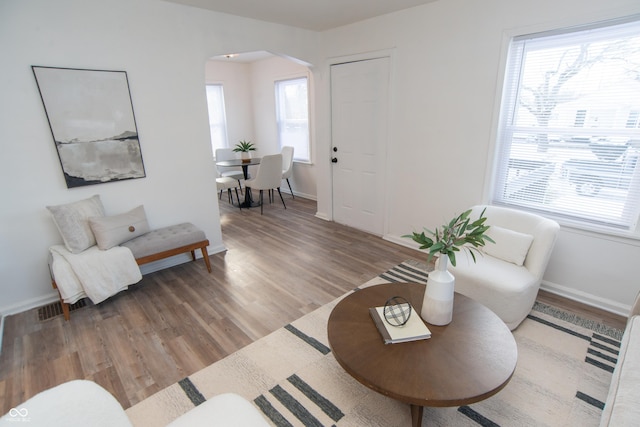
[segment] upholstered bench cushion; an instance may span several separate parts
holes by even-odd
[[[206,240],[206,236],[204,232],[190,223],[184,223],[153,230],[143,235],[121,244],[121,245],[130,249],[136,259],[148,256],[154,254]]]

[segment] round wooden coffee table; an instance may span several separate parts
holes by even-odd
[[[411,283],[394,283],[373,286],[358,290],[346,297],[335,306],[328,320],[328,339],[336,360],[352,376],[362,384],[384,395],[411,405],[412,425],[421,426],[424,406],[437,407],[462,406],[483,400],[498,392],[508,383],[514,372],[517,360],[517,346],[512,334],[502,320],[489,309],[471,299],[455,293],[453,319],[449,325],[441,326],[427,325],[433,335],[430,339],[418,341],[385,345],[369,314],[369,307],[383,306],[386,300],[393,296],[401,296],[408,300],[415,309],[414,315],[419,315],[426,285]]]

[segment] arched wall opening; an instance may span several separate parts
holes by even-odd
[[[310,63],[287,56],[264,51],[248,52],[216,55],[207,60],[205,66],[205,84],[219,84],[223,86],[228,146],[233,147],[241,140],[252,141],[257,147],[256,156],[262,156],[280,152],[276,114],[275,82],[283,80],[306,77],[309,84],[309,109],[310,149],[311,157],[310,162],[295,162],[291,182],[294,193],[299,196],[315,200],[317,196],[315,163],[314,112],[315,96],[313,75]]]

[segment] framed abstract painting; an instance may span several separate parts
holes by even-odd
[[[33,71],[68,188],[146,177],[126,72],[32,66]]]

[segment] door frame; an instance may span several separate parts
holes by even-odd
[[[333,142],[332,137],[332,107],[331,92],[332,88],[331,75],[331,68],[333,65],[384,58],[388,58],[389,62],[389,80],[388,95],[389,101],[386,114],[387,118],[387,133],[384,139],[383,155],[384,157],[384,170],[382,174],[382,181],[384,184],[382,191],[383,203],[384,208],[381,213],[383,217],[382,234],[381,238],[388,234],[388,229],[389,207],[387,202],[388,196],[389,186],[387,178],[390,164],[390,136],[392,133],[392,114],[394,104],[395,68],[394,49],[379,50],[349,55],[328,58],[326,72],[327,77],[328,109],[328,143],[327,150],[328,156],[326,160],[329,167],[329,173],[328,180],[329,184],[328,205],[328,220],[334,221],[334,196],[333,165],[331,162]]]

